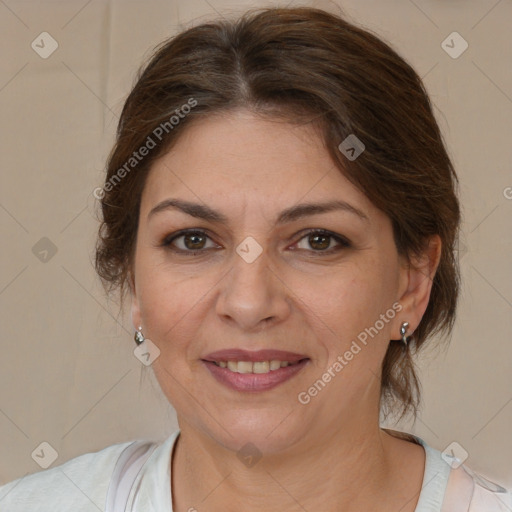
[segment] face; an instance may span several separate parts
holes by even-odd
[[[236,451],[249,440],[264,452],[280,452],[294,445],[306,445],[316,438],[345,429],[361,430],[377,421],[380,386],[380,367],[390,339],[398,339],[400,322],[408,319],[398,302],[408,287],[407,273],[394,243],[391,221],[342,175],[331,159],[318,134],[312,127],[260,119],[247,111],[213,116],[189,126],[172,150],[152,166],[143,192],[133,270],[132,320],[161,351],[152,367],[163,391],[177,412],[180,425]]]

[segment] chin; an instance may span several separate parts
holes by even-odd
[[[305,438],[308,429],[303,421],[297,421],[295,415],[291,414],[288,421],[283,421],[287,416],[288,412],[279,414],[275,413],[263,414],[259,411],[248,411],[244,413],[239,410],[232,415],[223,416],[222,427],[217,424],[206,427],[209,437],[226,448],[235,452],[250,451],[250,446],[254,446],[258,451],[265,455],[276,454],[287,451],[298,441]]]

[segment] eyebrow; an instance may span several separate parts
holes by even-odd
[[[368,216],[359,209],[342,200],[333,200],[328,202],[318,203],[304,203],[285,209],[277,217],[276,224],[282,224],[295,221],[308,216],[339,210],[354,214],[362,220],[369,222]],[[171,198],[158,203],[148,214],[148,220],[155,214],[171,209],[176,209],[196,218],[216,223],[225,224],[229,224],[229,219],[223,214],[205,205],[188,201]]]

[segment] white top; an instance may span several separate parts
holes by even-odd
[[[25,476],[0,487],[0,512],[109,512],[125,511],[124,504],[127,503],[126,512],[172,512],[172,506],[170,464],[172,451],[179,433],[179,429],[165,440],[159,443],[137,441],[112,445],[97,452],[84,454],[56,467]],[[456,459],[449,464],[442,457],[440,452],[430,447],[416,436],[417,441],[425,448],[426,462],[422,487],[416,512],[512,512],[512,494],[501,487],[475,474],[468,468],[458,464]],[[114,497],[123,500],[123,507],[111,508]]]

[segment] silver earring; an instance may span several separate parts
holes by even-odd
[[[409,325],[409,323],[408,322],[404,322],[401,324],[400,331],[401,339],[403,344],[407,347],[410,338],[409,336],[409,340],[406,336],[406,333],[408,329]]]
[[[138,345],[142,344],[145,340],[145,338],[142,332],[142,326],[139,326],[138,330],[135,332],[134,339],[137,345]]]

